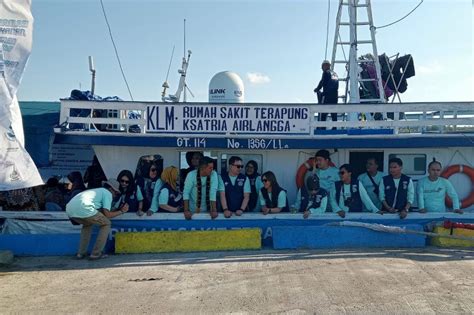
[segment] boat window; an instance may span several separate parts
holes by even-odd
[[[258,166],[258,173],[262,174],[261,170],[264,168],[262,166],[263,156],[259,154],[225,154],[225,153],[220,155],[221,168],[220,169],[220,174],[224,173],[228,171],[228,160],[232,155],[238,156],[243,159],[243,164],[246,165],[248,161],[253,160],[257,162]],[[243,173],[245,172],[245,168],[242,172]]]
[[[390,154],[389,159],[397,157],[401,159],[403,163],[403,173],[409,175],[422,175],[426,174],[427,163],[427,159],[426,154]]]

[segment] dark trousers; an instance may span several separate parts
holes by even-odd
[[[318,92],[317,95],[319,104],[337,104],[337,94],[336,97],[331,97],[323,96],[321,92]],[[326,121],[327,119],[328,113],[321,113],[320,112],[318,121]],[[337,113],[331,113],[331,117],[332,121],[337,121]],[[323,127],[320,129],[325,129],[325,127]],[[333,128],[331,129],[335,129],[337,128]]]

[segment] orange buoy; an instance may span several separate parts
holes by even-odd
[[[464,165],[452,165],[448,167],[442,172],[441,177],[448,179],[451,176],[457,173],[461,173],[464,174],[470,178],[472,184],[474,185],[474,169],[468,166]],[[461,206],[460,204],[461,209],[466,208],[474,204],[474,190],[472,190],[470,194],[464,199],[461,202]],[[452,200],[448,197],[446,197],[446,204],[448,207],[452,207]]]

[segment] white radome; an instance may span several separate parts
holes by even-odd
[[[242,80],[239,75],[233,72],[228,71],[224,71],[218,73],[214,75],[209,84],[209,103],[244,103],[244,85]]]

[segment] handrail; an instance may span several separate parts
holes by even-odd
[[[312,130],[333,128],[362,129],[393,129],[395,134],[400,133],[407,134],[429,132],[447,133],[451,132],[474,131],[474,102],[433,102],[428,103],[378,104],[345,104],[329,105],[307,104],[267,104],[263,103],[224,104],[227,106],[238,106],[251,108],[257,106],[270,106],[274,108],[307,107],[309,115],[308,125],[310,132],[306,135],[298,134],[299,138],[311,138],[321,136],[320,132],[315,136]],[[121,129],[128,131],[128,126],[139,125],[141,134],[152,135],[146,131],[147,122],[147,107],[151,105],[163,105],[176,107],[183,106],[199,106],[212,107],[223,104],[195,103],[128,102],[108,102],[61,100],[60,126],[67,123],[86,124],[93,126],[99,124],[113,124],[127,127]],[[122,113],[117,117],[89,117],[73,117],[69,114],[71,109],[90,110],[91,114],[94,110],[114,110]],[[351,121],[345,120],[349,113],[372,113],[377,112],[386,115],[393,112],[394,120],[365,120]],[[322,113],[337,113],[340,119],[344,119],[336,122],[328,121],[318,121],[317,117]],[[212,136],[237,137],[239,133],[229,132],[212,134]],[[129,118],[128,112],[136,112],[140,118],[136,119]],[[84,132],[84,130],[64,130],[60,132]],[[289,134],[284,137],[294,138],[296,136]],[[258,135],[262,137],[274,137],[271,135]],[[170,136],[161,132],[160,136]],[[188,132],[195,135],[201,132]],[[106,131],[111,134],[117,131]],[[401,120],[400,116],[401,112],[403,116]]]

